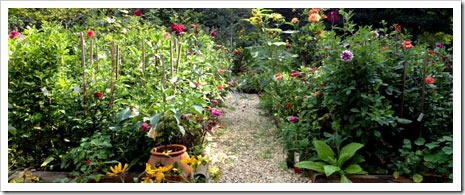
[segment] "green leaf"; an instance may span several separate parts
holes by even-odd
[[[443,147],[442,150],[445,154],[449,155],[453,153],[453,151],[452,147],[446,146],[447,147]]]
[[[357,151],[363,147],[363,144],[353,142],[353,143],[348,144],[341,149],[340,153],[339,158],[337,161],[337,166],[342,167],[343,164],[348,160],[354,156]]]
[[[326,165],[322,168],[324,168],[325,175],[328,176],[329,176],[336,172],[341,170],[340,167],[339,167],[332,165]]]
[[[379,137],[381,137],[381,133],[377,130],[374,130],[374,133],[375,137],[381,138]]]
[[[321,162],[305,161],[303,161],[296,163],[294,166],[298,168],[302,168],[306,169],[313,170],[320,173],[324,173],[323,165],[327,165]]]
[[[353,108],[349,111],[357,113],[361,111],[357,108]]]
[[[50,156],[41,164],[41,167],[43,167],[50,163],[50,162],[54,160],[54,157]]]
[[[423,180],[423,176],[419,174],[414,174],[413,177],[413,181],[416,183],[421,183]]]
[[[182,135],[183,137],[185,134],[185,130],[183,126],[178,125],[178,128],[180,132]]]
[[[8,109],[12,109],[13,107],[9,102],[8,105]]]
[[[180,115],[181,117],[181,112],[180,111],[175,109],[171,109],[171,110],[174,114],[174,116],[176,120],[178,125],[180,124],[181,120]]]
[[[130,117],[131,115],[131,109],[129,108],[127,108],[123,110],[117,114],[117,118],[118,122],[120,122]]]
[[[161,117],[161,116],[160,114],[156,114],[152,116],[150,120],[150,125],[153,127],[157,126],[156,125],[159,121]]]
[[[420,137],[419,139],[418,137],[417,141],[416,139],[414,143],[419,146],[423,145],[425,143],[425,139]]]
[[[198,112],[195,114],[202,114],[203,109],[202,106],[197,105],[193,105],[193,107],[195,111],[196,112]]]
[[[8,125],[8,132],[12,134],[12,135],[16,135],[17,133],[17,129],[14,127],[10,125]]]
[[[437,142],[434,142],[430,143],[424,145],[429,149],[431,149],[435,148],[439,146]]]
[[[336,163],[334,156],[335,155],[333,151],[325,142],[319,140],[315,140],[314,139],[313,144],[317,152],[319,158],[324,161],[329,163],[330,164],[335,165]]]
[[[341,176],[340,183],[351,183],[353,182],[349,179],[343,174]]]
[[[395,171],[393,174],[393,178],[397,180],[398,179],[400,175],[398,171]]]
[[[362,169],[358,164],[352,164],[348,166],[348,167],[344,169],[344,173],[349,174],[367,174],[367,172]]]
[[[397,118],[398,123],[403,124],[409,124],[413,121],[407,119],[399,118]]]

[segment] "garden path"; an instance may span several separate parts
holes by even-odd
[[[211,165],[219,168],[222,173],[219,182],[222,183],[306,183],[311,182],[309,178],[298,174],[294,173],[293,169],[288,169],[286,165],[286,155],[283,149],[284,147],[279,141],[276,135],[278,130],[272,119],[263,115],[261,110],[257,108],[259,101],[258,95],[254,94],[247,94],[237,93],[233,95],[229,94],[225,99],[226,106],[219,108],[223,111],[223,115],[219,118],[226,127],[216,130],[214,136],[208,136],[209,142],[206,151],[211,160]]]

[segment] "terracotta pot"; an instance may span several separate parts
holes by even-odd
[[[183,163],[181,163],[181,160],[185,158],[190,158],[187,152],[186,151],[186,147],[182,145],[176,144],[169,144],[171,145],[163,146],[159,146],[154,148],[153,147],[151,151],[151,155],[148,161],[148,162],[151,166],[153,170],[154,168],[155,170],[157,162],[159,162],[163,165],[166,166],[172,164],[174,164],[174,162],[177,162],[179,168],[189,177],[192,173],[191,167]],[[163,154],[162,152],[166,150],[171,150],[170,154],[169,152],[169,157]]]

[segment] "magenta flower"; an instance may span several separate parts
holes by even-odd
[[[328,22],[329,22],[333,24],[337,22],[338,20],[338,13],[336,11],[332,11],[327,14],[327,18]]]
[[[221,111],[216,109],[212,109],[212,115],[215,116],[220,116],[221,115]]]
[[[21,33],[18,32],[14,30],[9,33],[9,38],[12,39],[17,38],[21,36]]]
[[[216,105],[218,105],[219,102],[217,100],[213,99],[210,101]]]
[[[442,48],[443,44],[439,42],[436,43],[436,48]]]
[[[351,52],[347,50],[346,50],[342,52],[340,57],[341,57],[342,60],[346,62],[351,61],[353,59],[353,55],[352,52]]]
[[[294,116],[292,116],[288,118],[288,121],[292,123],[293,122],[297,122],[299,120],[298,117]]]
[[[173,23],[171,27],[171,31],[176,33],[176,35],[180,35],[183,31],[184,33],[184,26],[180,24],[177,24]]]
[[[140,127],[142,131],[147,132],[149,131],[149,124],[145,122],[143,123],[142,123]]]

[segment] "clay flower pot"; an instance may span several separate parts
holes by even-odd
[[[185,175],[189,177],[192,173],[191,167],[183,163],[181,163],[181,160],[185,158],[190,158],[187,152],[186,151],[186,147],[182,145],[176,144],[171,144],[166,146],[165,145],[156,147],[151,149],[151,155],[148,161],[148,162],[151,166],[153,170],[154,168],[155,170],[157,162],[159,162],[164,166],[165,166],[176,163],[177,162],[178,166],[183,172]],[[171,151],[168,156],[167,156],[161,152],[163,152],[167,150],[171,150]]]

